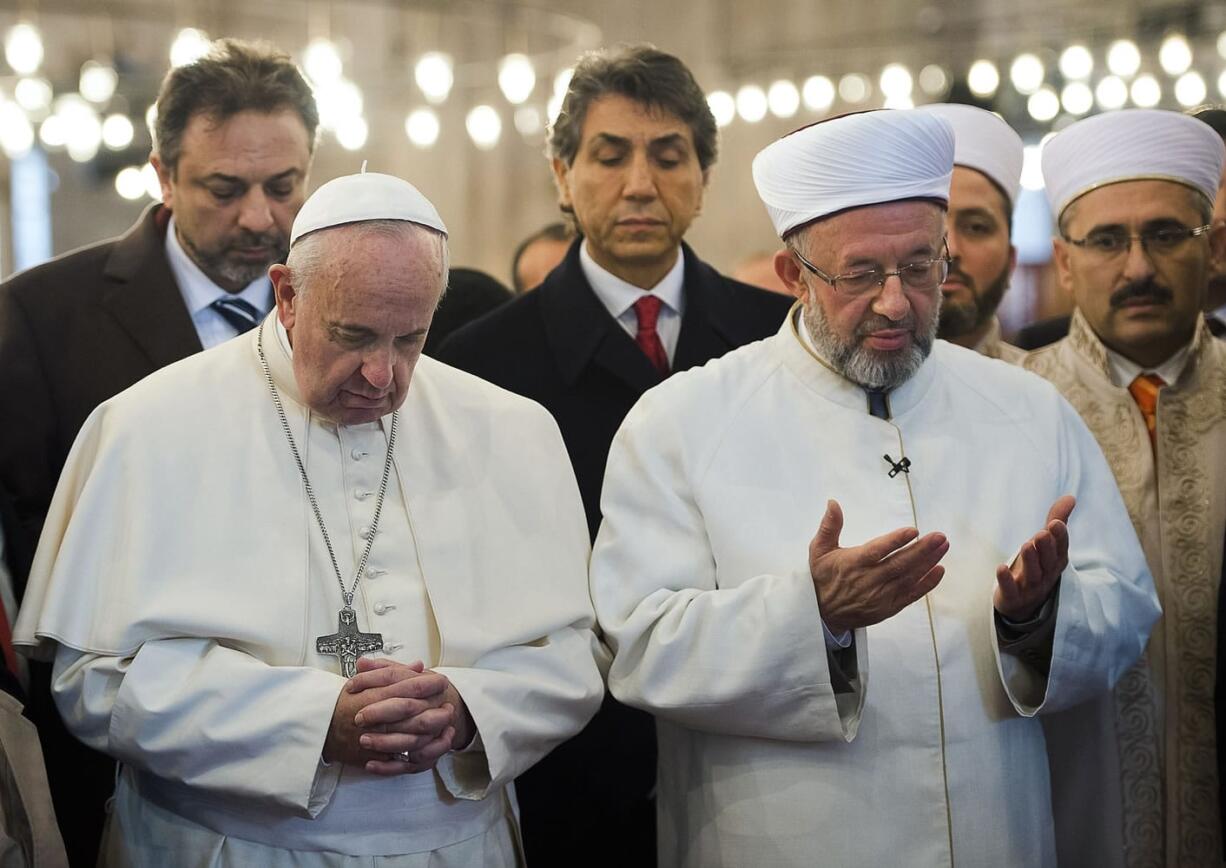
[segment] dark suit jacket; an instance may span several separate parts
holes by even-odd
[[[163,366],[201,350],[201,344],[173,278],[164,251],[167,212],[155,204],[124,236],[76,251],[26,271],[0,286],[0,418],[23,422],[0,426],[0,479],[10,491],[23,531],[36,539],[65,458],[84,420],[97,405]]]
[[[449,335],[463,326],[509,301],[514,297],[513,292],[491,276],[478,270],[453,266],[450,270],[448,288],[433,316],[423,348],[424,353],[433,357],[438,347]]]
[[[558,422],[575,471],[593,539],[600,522],[599,496],[608,452],[617,427],[640,396],[662,379],[637,345],[601,304],[581,270],[578,239],[562,262],[539,287],[454,333],[439,349],[438,358],[543,404]],[[606,698],[604,707],[583,733],[562,746],[517,781],[528,864],[546,866],[571,864],[643,866],[655,865],[654,807],[651,796],[655,780],[655,742],[652,718]],[[700,365],[736,347],[774,334],[784,319],[792,300],[722,277],[683,244],[685,308],[673,363],[674,371]]]
[[[600,521],[599,496],[609,447],[616,430],[641,394],[662,380],[638,346],[608,312],[582,274],[577,240],[561,264],[538,287],[453,333],[438,349],[435,357],[544,405],[558,422],[576,474],[593,540]],[[793,301],[720,275],[683,244],[685,309],[673,362],[674,371],[699,366],[733,348],[774,334]]]
[[[123,236],[63,256],[21,273],[0,286],[0,421],[0,484],[12,497],[18,548],[33,548],[66,456],[85,418],[101,403],[159,368],[202,349],[163,252],[168,212],[156,204]],[[103,805],[113,788],[113,761],[80,745],[63,727],[50,699],[48,666],[34,663],[31,668],[30,715],[40,727],[55,805],[72,865],[94,865],[104,817]],[[17,575],[14,583],[24,588],[25,575]]]
[[[1013,343],[1020,348],[1026,350],[1033,350],[1057,342],[1067,335],[1071,318],[1070,316],[1061,316],[1032,323],[1019,329],[1014,338]]]

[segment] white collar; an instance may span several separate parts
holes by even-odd
[[[1104,344],[1110,374],[1113,382],[1117,387],[1126,388],[1142,373],[1155,373],[1168,385],[1175,384],[1185,368],[1189,358],[1191,347],[1190,343],[1179,350],[1164,362],[1159,365],[1147,368],[1137,364],[1112,350]]]
[[[239,293],[230,293],[215,284],[199,267],[184,250],[177,238],[175,219],[172,214],[167,227],[165,249],[169,265],[189,312],[193,316],[207,309],[219,298],[240,298],[249,303],[262,315],[270,310],[272,298],[271,280],[265,274],[255,279]]]
[[[645,292],[656,296],[671,310],[678,315],[683,314],[684,255],[679,248],[676,261],[667,274],[654,286],[648,290],[644,290],[617,277],[599,265],[591,256],[585,238],[580,247],[580,264],[584,274],[596,295],[615,319],[623,316]]]

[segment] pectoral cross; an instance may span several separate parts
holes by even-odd
[[[352,607],[346,606],[339,611],[338,622],[338,631],[334,634],[317,637],[317,652],[323,654],[334,654],[339,658],[342,677],[349,678],[357,674],[356,661],[359,656],[383,649],[383,642],[381,633],[364,633],[359,631],[356,624],[356,614]]]

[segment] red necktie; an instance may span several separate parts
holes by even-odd
[[[669,374],[669,360],[657,330],[657,321],[662,303],[661,299],[652,295],[644,295],[633,304],[636,316],[638,329],[635,340],[652,364],[663,377]]]
[[[1137,405],[1144,419],[1151,443],[1151,448],[1156,448],[1156,410],[1159,392],[1162,387],[1166,385],[1165,381],[1157,375],[1152,373],[1138,375],[1129,386],[1129,391]]]

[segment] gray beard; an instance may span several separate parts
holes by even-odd
[[[272,264],[285,262],[289,248],[281,237],[274,238],[272,245],[275,255],[266,262],[258,263],[233,262],[227,258],[225,249],[205,251],[196,245],[184,235],[180,234],[179,238],[182,245],[191,258],[205,275],[217,285],[229,291],[240,291],[255,280],[265,275]]]
[[[850,342],[845,342],[833,331],[819,301],[811,294],[803,310],[804,322],[819,354],[842,376],[866,389],[891,391],[909,380],[919,369],[931,351],[936,335],[940,304],[940,294],[929,322],[915,325],[914,340],[906,351],[881,353],[864,347],[859,338],[886,322],[882,317],[868,319],[857,328],[857,337]]]

